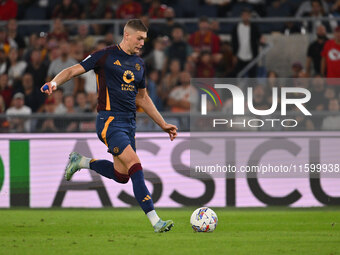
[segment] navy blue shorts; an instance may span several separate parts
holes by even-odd
[[[98,138],[108,147],[108,152],[116,156],[120,155],[129,144],[136,152],[135,141],[135,131],[136,127],[135,114],[136,113],[124,112],[100,111],[97,116],[96,123],[96,130]]]

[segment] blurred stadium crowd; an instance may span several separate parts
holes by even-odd
[[[27,121],[13,117],[19,114],[44,113],[48,116],[55,114],[62,116],[69,114],[96,112],[96,98],[95,73],[89,72],[68,82],[49,97],[42,94],[39,89],[45,82],[50,80],[63,69],[81,61],[92,52],[119,42],[119,38],[114,37],[111,25],[89,24],[85,22],[74,25],[64,25],[63,20],[119,19],[140,18],[149,26],[148,37],[141,55],[145,61],[147,68],[147,86],[149,94],[159,111],[177,113],[188,112],[196,100],[188,95],[198,94],[190,84],[190,78],[236,77],[258,54],[260,46],[266,45],[265,33],[274,31],[284,33],[300,33],[304,31],[315,34],[315,39],[308,48],[306,63],[297,62],[292,65],[291,78],[306,78],[307,82],[300,84],[312,92],[312,98],[308,105],[310,111],[327,111],[335,113],[339,111],[339,86],[326,84],[324,77],[333,78],[340,77],[340,64],[328,62],[327,43],[339,44],[338,58],[340,54],[340,30],[336,21],[320,20],[315,30],[308,22],[291,22],[259,24],[250,22],[253,17],[310,17],[316,20],[323,17],[336,17],[340,15],[340,0],[202,0],[198,1],[190,0],[143,0],[139,1],[125,0],[118,1],[110,0],[103,1],[97,0],[17,0],[0,0],[0,21],[6,21],[5,25],[0,27],[0,112],[12,117],[0,120],[0,132],[63,132],[90,131],[96,129],[91,122],[65,121],[59,126],[57,120],[50,118],[40,119],[33,125]],[[277,85],[276,81],[279,77],[274,71],[268,70],[260,75],[255,64],[247,73],[248,78],[268,77],[266,84],[254,85],[254,108],[259,109],[268,109],[271,105],[271,88]],[[340,115],[302,120],[302,129],[313,130],[331,130],[340,128]],[[36,31],[28,26],[18,27],[17,20],[51,20],[52,24],[47,30]],[[218,17],[240,17],[241,21],[230,26],[221,26],[214,18]],[[179,18],[200,17],[199,21],[193,25],[182,24]],[[163,18],[163,22],[150,25],[150,19]],[[223,109],[230,107],[230,100],[225,97]],[[230,34],[229,40],[225,40],[223,34]]]

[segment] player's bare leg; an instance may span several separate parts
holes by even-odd
[[[153,227],[155,232],[159,233],[168,231],[172,228],[174,224],[172,220],[162,221],[158,216],[154,208],[153,202],[150,194],[145,184],[144,176],[140,162],[140,161],[136,153],[129,144],[120,155],[114,157],[115,167],[117,171],[121,174],[128,175],[133,183],[133,189],[135,197],[140,206],[144,211]]]

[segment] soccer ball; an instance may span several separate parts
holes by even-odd
[[[195,232],[213,232],[217,226],[218,220],[216,213],[211,209],[207,207],[202,207],[197,209],[193,212],[191,216],[190,221],[192,227]]]

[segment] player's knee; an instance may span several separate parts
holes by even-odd
[[[114,168],[114,172],[116,177],[116,181],[123,184],[127,183],[129,181],[130,177],[129,175],[120,173],[115,169]]]
[[[131,176],[138,171],[142,171],[142,168],[141,163],[137,163],[133,164],[129,169],[128,174],[128,176],[132,177]]]

